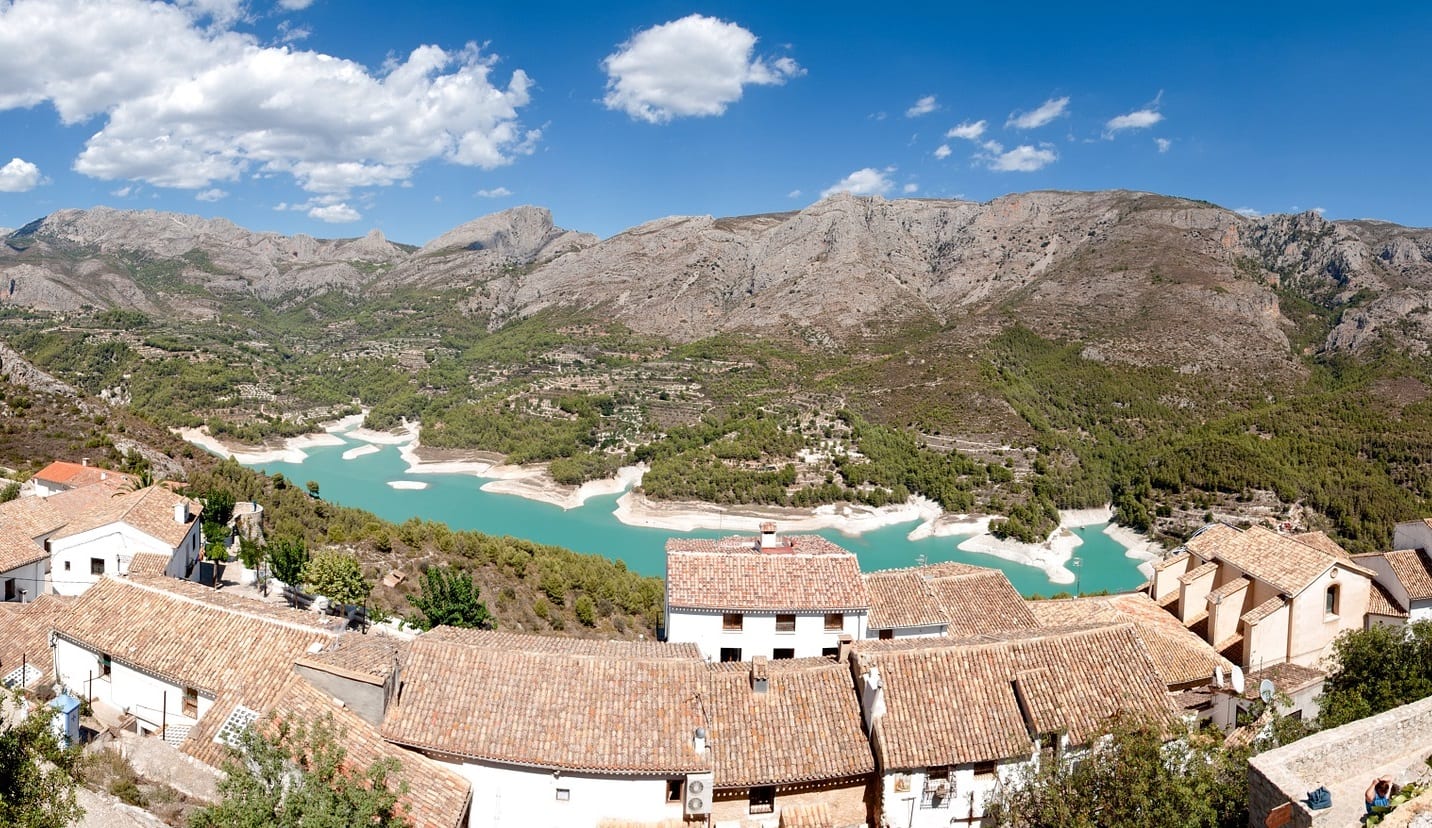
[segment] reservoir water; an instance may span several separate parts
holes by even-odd
[[[670,530],[628,526],[612,515],[619,495],[593,497],[582,507],[569,510],[516,496],[481,491],[484,479],[462,474],[411,474],[395,446],[383,446],[376,452],[344,460],[344,451],[364,444],[353,440],[342,445],[305,448],[308,458],[300,464],[277,462],[253,464],[267,473],[281,473],[298,485],[316,480],[324,500],[367,510],[398,523],[413,517],[446,523],[449,527],[519,537],[622,560],[632,570],[647,575],[663,575],[664,543],[675,534]],[[955,548],[967,535],[909,541],[906,536],[917,524],[910,522],[852,536],[831,529],[819,533],[857,554],[863,570],[916,566],[922,557],[927,562],[956,561],[1001,569],[1022,594],[1048,594],[1075,587],[1050,583],[1042,570]],[[1081,591],[1132,589],[1144,580],[1135,561],[1125,556],[1125,548],[1103,533],[1104,524],[1074,530],[1084,541],[1074,552],[1081,562],[1079,569]],[[427,483],[424,489],[393,489],[390,480]],[[713,530],[688,533],[688,537],[722,537],[735,532]]]

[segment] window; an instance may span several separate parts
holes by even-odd
[[[770,786],[751,788],[749,804],[749,814],[762,814],[773,813],[774,809],[775,788]]]
[[[776,626],[775,628],[777,632],[795,632],[796,620],[794,614],[777,614],[775,622]]]
[[[63,562],[63,569],[67,572],[71,570],[71,563],[68,559]]]
[[[824,628],[828,631],[834,630],[838,631],[844,629],[844,618],[843,613],[826,613],[824,620]]]
[[[105,563],[103,558],[91,558],[90,565],[90,570],[92,575],[103,575],[105,572]]]
[[[112,660],[109,654],[103,654],[100,658],[100,673],[101,677],[110,675],[112,670]]]
[[[952,798],[953,787],[948,767],[932,767],[927,770],[921,801],[921,808],[935,808],[948,807]]]
[[[973,773],[977,778],[993,776],[996,772],[997,764],[995,761],[977,762],[973,767]]]
[[[740,662],[742,659],[742,648],[724,647],[720,649],[720,662]]]
[[[839,647],[826,647],[822,649],[822,657],[839,658]]]
[[[681,802],[683,791],[683,779],[667,779],[666,802],[671,803]]]
[[[556,801],[564,801],[562,802],[570,801],[570,789],[562,788],[557,788],[555,792],[555,797]]]
[[[795,652],[793,648],[775,648],[773,651],[772,658],[776,660],[787,659],[794,659],[795,655],[794,654]]]
[[[16,597],[16,582],[14,578],[9,578],[5,580],[4,593],[4,602],[14,601]]]
[[[198,696],[197,689],[186,687],[183,692],[182,713],[185,716],[197,718],[198,713],[197,708]]]
[[[1325,596],[1325,613],[1328,615],[1339,615],[1340,590],[1338,585],[1333,585],[1328,587]]]
[[[724,613],[722,617],[722,626],[723,630],[732,631],[739,631],[743,629],[743,614],[739,613]]]
[[[878,635],[879,640],[892,640],[894,637],[894,633],[893,629],[880,629]]]

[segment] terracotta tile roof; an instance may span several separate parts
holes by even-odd
[[[1209,602],[1225,599],[1240,591],[1248,588],[1252,583],[1248,578],[1240,577],[1233,579],[1210,591],[1207,597]]]
[[[200,513],[201,504],[179,495],[164,486],[152,486],[137,491],[119,494],[89,505],[85,508],[67,514],[68,520],[64,528],[54,535],[55,539],[70,537],[92,529],[115,523],[123,522],[174,547],[181,543]],[[86,493],[88,489],[78,489],[48,498],[62,509],[74,502],[73,496]],[[189,520],[182,524],[174,521],[175,505],[183,503]]]
[[[844,778],[874,772],[874,762],[869,741],[863,731],[861,714],[849,665],[826,658],[769,661],[766,666],[767,691],[757,694],[752,688],[750,663],[710,664],[707,681],[707,709],[710,721],[709,732],[717,788],[771,785]]]
[[[1189,556],[1186,552],[1175,555],[1171,555],[1153,563],[1152,566],[1155,571],[1161,570],[1187,560]]]
[[[1240,617],[1240,621],[1250,624],[1258,623],[1282,608],[1286,602],[1281,596],[1274,596],[1245,613]]]
[[[1229,671],[1233,665],[1205,641],[1182,625],[1178,619],[1142,593],[1128,593],[1119,595],[1033,601],[1027,602],[1035,617],[1046,627],[1062,627],[1075,625],[1132,623],[1167,686],[1171,686],[1209,679],[1216,665]]]
[[[385,738],[407,746],[508,764],[616,774],[678,774],[711,769],[710,758],[694,751],[693,732],[706,724],[700,704],[707,670],[694,648],[609,641],[562,640],[562,646],[550,646],[556,639],[489,632],[442,629],[418,637],[412,644],[396,701],[390,705],[382,728]]]
[[[296,660],[298,664],[376,684],[384,684],[405,658],[410,642],[388,635],[378,633],[362,634],[350,631],[342,633],[318,653],[305,653]]]
[[[1244,697],[1250,699],[1259,698],[1261,680],[1269,679],[1273,682],[1277,693],[1295,693],[1323,680],[1327,677],[1326,671],[1290,663],[1282,663],[1261,670],[1248,673],[1245,683]]]
[[[134,554],[130,564],[128,572],[128,576],[143,578],[164,576],[171,559],[169,555],[145,552]]]
[[[1367,614],[1393,617],[1406,618],[1409,614],[1408,610],[1401,607],[1396,600],[1381,583],[1374,580],[1369,599]]]
[[[213,766],[221,765],[230,752],[216,737],[236,706],[241,705],[259,714],[261,723],[270,715],[311,724],[331,714],[334,726],[342,733],[341,743],[346,750],[345,763],[349,769],[361,771],[379,759],[395,759],[400,767],[389,779],[407,783],[408,791],[399,801],[404,814],[415,828],[459,828],[464,825],[470,793],[470,783],[444,765],[385,741],[376,729],[350,710],[336,704],[329,695],[318,690],[291,670],[273,676],[263,685],[251,685],[242,692],[223,693],[180,748],[190,755]]]
[[[1331,555],[1345,559],[1352,559],[1348,552],[1323,531],[1316,531],[1292,535],[1293,539]]]
[[[1005,575],[998,570],[950,562],[921,567],[868,573],[864,577],[872,600],[868,626],[878,629],[933,625],[948,625],[947,636],[966,637],[1000,630],[1035,627],[1038,623]]]
[[[132,475],[122,472],[63,461],[55,461],[38,472],[32,477],[46,482],[72,488],[76,488],[96,483],[106,483],[118,486],[137,479]]]
[[[1180,582],[1186,584],[1190,584],[1207,575],[1214,574],[1217,570],[1217,564],[1210,561],[1199,566],[1178,577]]]
[[[732,537],[719,540],[672,538],[666,545],[666,586],[669,606],[696,609],[763,611],[865,610],[871,602],[855,555],[818,535],[786,536],[787,545],[763,548],[751,537]]]
[[[63,527],[67,518],[48,498],[34,497],[26,497],[0,504],[0,533],[32,539],[38,539]]]
[[[874,740],[881,767],[896,769],[979,762],[1029,754],[1032,739],[1018,698],[1024,698],[1040,727],[1066,732],[1073,744],[1084,744],[1104,730],[1110,717],[1124,710],[1166,721],[1173,714],[1165,684],[1131,624],[1080,629],[1019,631],[958,641],[936,638],[857,643],[854,656],[858,673],[863,676],[878,667],[883,682],[886,713],[876,723]]]
[[[336,635],[329,629],[332,619],[230,595],[178,579],[119,579],[105,576],[78,598],[57,626],[59,634],[92,650],[108,654],[117,661],[212,694],[243,687],[250,682],[271,682],[273,676],[291,672],[292,661],[314,644],[328,644]]]
[[[1414,601],[1432,598],[1432,562],[1425,551],[1418,550],[1399,550],[1386,553],[1385,557],[1393,572],[1409,594],[1409,599]]]
[[[1366,570],[1352,563],[1345,552],[1338,554],[1329,548],[1337,546],[1324,536],[1310,543],[1254,525],[1243,532],[1224,524],[1215,524],[1190,538],[1186,545],[1191,552],[1206,560],[1222,560],[1255,578],[1270,584],[1285,594],[1295,595],[1305,589],[1331,566],[1340,564],[1349,569],[1370,576]]]
[[[0,603],[0,677],[24,666],[29,666],[40,672],[43,680],[52,674],[53,662],[48,640],[49,633],[57,618],[67,611],[71,599],[53,595],[44,595],[29,603]]]
[[[835,816],[826,803],[817,802],[813,803],[782,806],[779,821],[779,828],[829,828],[838,824]]]
[[[20,567],[48,558],[49,554],[41,544],[19,532],[6,531],[0,521],[0,573],[5,573]]]

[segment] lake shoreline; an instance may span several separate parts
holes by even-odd
[[[781,532],[812,532],[832,529],[850,537],[906,523],[914,524],[906,540],[973,535],[958,544],[958,550],[984,554],[1041,570],[1054,585],[1073,585],[1079,579],[1069,566],[1081,541],[1070,529],[1110,522],[1105,533],[1139,564],[1140,571],[1149,578],[1158,546],[1143,535],[1111,523],[1112,508],[1061,511],[1061,524],[1043,543],[1033,544],[995,538],[987,529],[996,516],[947,513],[932,500],[916,496],[905,503],[874,507],[857,504],[827,504],[808,509],[752,505],[728,506],[697,501],[656,501],[636,490],[647,468],[640,465],[622,467],[614,476],[573,486],[556,483],[545,464],[507,465],[500,453],[423,447],[420,423],[405,421],[397,430],[381,431],[362,428],[362,413],[323,425],[323,431],[249,447],[214,438],[204,427],[174,430],[189,443],[250,466],[279,462],[300,465],[308,456],[306,449],[361,443],[341,453],[345,462],[374,453],[386,445],[396,447],[409,475],[453,474],[482,478],[482,491],[519,497],[569,510],[583,507],[591,498],[619,494],[613,516],[624,525],[686,533],[699,530],[756,533],[763,522],[775,522]],[[427,488],[421,481],[392,480],[387,485],[400,491]]]

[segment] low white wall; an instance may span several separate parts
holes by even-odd
[[[471,782],[473,797],[469,827],[477,828],[593,828],[604,819],[620,819],[636,822],[653,822],[682,818],[682,802],[666,802],[667,780],[663,778],[585,775],[505,765],[453,760],[444,763]],[[567,800],[557,799],[559,789],[567,791]]]

